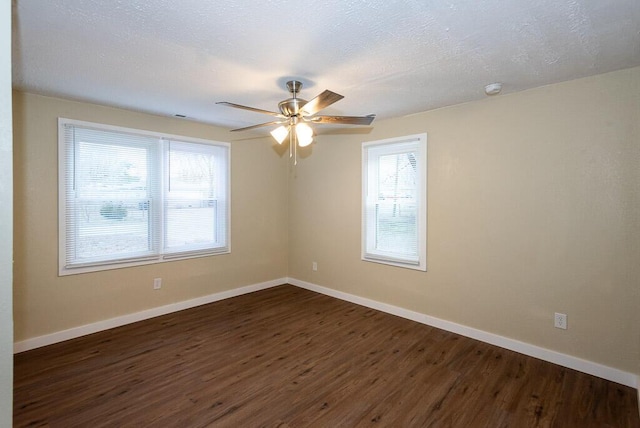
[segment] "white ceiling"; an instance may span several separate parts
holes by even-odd
[[[192,120],[228,127],[240,127],[271,120],[269,116],[214,104],[218,101],[227,101],[275,111],[279,101],[289,96],[284,83],[293,76],[304,83],[300,97],[309,100],[326,88],[341,94],[346,98],[321,112],[327,114],[367,115],[374,112],[378,118],[396,117],[486,97],[482,89],[487,83],[502,82],[504,93],[640,65],[640,0],[329,0],[319,1],[267,0],[214,1],[210,0],[13,0],[13,87],[31,92],[81,100],[164,115],[184,114]]]

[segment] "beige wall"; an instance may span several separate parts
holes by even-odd
[[[640,128],[640,67],[427,112],[403,118],[374,122],[374,130],[369,135],[320,136],[290,180],[289,276],[337,290],[383,302],[634,373],[640,373]],[[360,261],[361,231],[361,142],[424,132],[428,133],[428,273]],[[553,327],[553,312],[568,313],[568,331]],[[311,272],[312,261],[318,261],[318,272]]]
[[[58,277],[57,190],[57,118],[62,117],[220,141],[231,141],[232,135],[227,130],[186,121],[18,92],[14,92],[15,234],[14,304],[15,318],[15,341],[20,341],[148,309],[287,276],[287,158],[276,153],[268,139],[233,141],[231,147],[232,165],[231,254],[92,273]],[[152,290],[152,280],[157,277],[163,278],[163,288],[157,291]]]

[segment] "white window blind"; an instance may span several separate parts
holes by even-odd
[[[180,254],[186,252],[196,252],[218,247],[226,241],[227,205],[226,191],[227,161],[225,154],[226,148],[173,141],[169,141],[168,172],[168,182],[165,203],[165,221],[164,250],[166,254]]]
[[[228,205],[229,148],[227,144],[69,120],[60,118],[59,122],[60,216],[60,275],[163,261],[169,258],[186,257],[229,252]]]
[[[422,270],[426,269],[426,134],[363,143],[363,231],[362,256],[363,260],[377,262]]]

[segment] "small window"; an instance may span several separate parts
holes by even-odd
[[[59,157],[60,275],[100,270],[229,252],[229,144],[70,120],[60,118],[59,123]]]
[[[363,143],[362,163],[363,183],[363,201],[362,260],[426,271],[426,244],[427,240],[426,215],[427,204],[426,189],[427,165],[427,152],[426,133],[410,136]]]

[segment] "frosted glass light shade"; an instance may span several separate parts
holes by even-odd
[[[312,143],[313,139],[313,131],[311,127],[305,123],[298,123],[296,126],[296,134],[299,146],[303,147],[307,146]]]
[[[289,131],[288,127],[282,126],[279,127],[270,132],[272,136],[278,143],[278,144],[282,144],[289,132]]]

